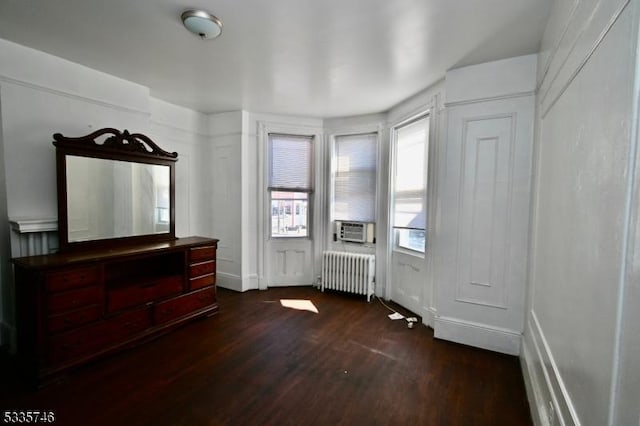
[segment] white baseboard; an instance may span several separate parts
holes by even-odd
[[[422,323],[427,326],[433,328],[434,328],[434,322],[437,315],[435,308],[431,307],[423,307],[422,312]]]
[[[243,291],[243,286],[241,277],[237,275],[223,272],[216,272],[216,286],[219,287],[241,292]]]
[[[523,349],[521,357],[524,378],[533,419],[536,424],[545,426],[551,424],[556,424],[572,426],[581,424],[574,407],[542,329],[534,311],[531,311],[529,317],[523,340]]]
[[[552,426],[549,422],[549,408],[547,403],[547,399],[543,394],[542,388],[540,382],[541,375],[536,370],[536,366],[531,354],[531,344],[528,338],[530,336],[525,332],[523,339],[520,359],[522,372],[524,381],[532,419],[535,426]]]
[[[242,280],[242,291],[254,290],[259,289],[258,277],[257,274],[252,274]]]
[[[246,277],[244,279],[237,275],[223,272],[218,272],[216,275],[216,286],[240,292],[251,290],[258,289],[258,278],[256,274],[253,274]]]
[[[521,334],[515,331],[493,327],[484,324],[467,321],[454,318],[440,316],[434,318],[434,337],[468,345],[511,355],[520,355]]]

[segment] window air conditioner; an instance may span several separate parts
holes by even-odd
[[[356,242],[363,243],[367,241],[367,224],[363,223],[355,222],[340,222],[339,227],[339,231],[338,236],[339,240],[352,242]]]

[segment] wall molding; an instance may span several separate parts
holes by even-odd
[[[549,395],[549,400],[554,409],[554,417],[557,417],[557,424],[568,425],[580,425],[581,423],[565,384],[561,376],[554,357],[548,344],[534,310],[531,310],[524,339],[527,351],[523,351],[524,364],[530,366],[526,372],[525,380],[538,385],[532,387],[533,395],[528,395],[530,401],[545,400],[544,395]],[[538,417],[543,415],[548,418],[548,410],[549,404],[543,404],[544,410],[538,409]],[[542,379],[535,372],[535,365],[540,365]],[[530,339],[532,348],[528,344]]]
[[[541,77],[537,82],[537,90],[541,89],[541,86],[545,79],[549,71],[551,65],[558,52],[562,42],[566,36],[569,28],[569,23],[572,21],[579,4],[581,0],[573,0],[573,4],[571,8],[567,22],[562,31],[561,35],[558,39],[544,66],[544,70]]]
[[[217,262],[223,261],[222,262],[238,263],[237,260],[233,259],[234,258],[221,257],[217,257]],[[223,248],[227,248],[229,247],[225,247]]]
[[[10,219],[9,222],[12,230],[19,233],[43,232],[58,231],[58,223],[57,218],[47,218],[43,219],[27,218],[16,218],[14,219]]]
[[[40,219],[34,218],[10,218],[9,221],[12,232],[10,238],[11,253],[13,257],[28,256],[54,253],[59,248],[58,235],[58,223],[57,219],[47,218]]]
[[[152,118],[153,116],[150,115],[149,122],[150,125],[154,125],[168,129],[174,131],[185,133],[192,135],[198,136],[204,138],[211,138],[213,135],[196,130],[173,124],[172,124]],[[206,141],[196,141],[199,143],[206,143]],[[208,115],[207,118],[208,121]]]
[[[539,103],[541,107],[541,112],[540,116],[543,121],[548,113],[559,100],[589,61],[629,4],[632,0],[625,0],[618,9],[614,11],[604,27],[599,33],[595,40],[590,45],[582,57],[577,62],[573,70],[569,70],[569,75],[564,82],[560,81],[555,84],[565,68],[571,57],[580,53],[574,53],[576,48],[579,44],[580,40],[584,38],[589,25],[594,20],[593,17],[599,10],[600,2],[594,9],[585,26],[580,29],[566,56],[563,60],[557,71],[553,76],[549,76],[551,79],[546,89],[540,98]],[[566,25],[565,32],[569,28],[574,17],[574,13],[572,13]],[[547,98],[551,96],[552,88],[559,86],[558,92],[554,94],[547,103]],[[548,76],[545,73],[545,78],[540,81],[540,88],[545,85],[545,81]]]
[[[537,92],[533,91],[523,91],[525,92],[520,92],[502,95],[480,98],[471,99],[459,101],[449,102],[445,102],[444,105],[447,108],[487,102],[492,101],[497,101],[516,98],[535,96]]]
[[[215,139],[221,138],[236,137],[242,137],[243,133],[241,131],[237,131],[237,132],[211,133],[207,136],[214,138]]]
[[[454,301],[476,305],[494,308],[505,310],[509,308],[504,304],[496,304],[478,299],[467,298],[457,295]],[[456,288],[457,293],[460,288]],[[486,285],[487,287],[491,287],[491,285]],[[473,282],[470,284],[474,284]]]
[[[336,136],[342,136],[363,134],[372,133],[378,133],[378,138],[383,131],[385,130],[386,120],[380,119],[374,123],[370,123],[350,125],[341,125],[337,126],[323,127],[324,136],[328,138],[328,140],[333,141]]]
[[[465,210],[467,173],[468,153],[464,146],[469,132],[469,124],[480,121],[510,119],[510,137],[508,141],[509,151],[508,181],[506,212],[505,216],[507,220],[504,225],[506,241],[510,241],[511,227],[511,212],[513,208],[512,194],[513,190],[513,165],[517,131],[516,132],[517,112],[472,116],[462,116],[462,140],[463,144],[459,162],[457,213],[456,247],[455,264],[460,265],[460,259],[463,258],[462,250],[472,251],[473,247],[465,244],[461,232],[462,215]],[[506,283],[510,262],[510,253],[508,249],[511,245],[506,243],[504,256],[505,260],[504,264],[500,303],[462,296],[462,286],[464,281],[461,276],[462,272],[460,267],[456,267],[455,278],[455,300],[460,302],[507,310],[508,288]],[[495,134],[488,137],[483,137],[475,142],[492,140],[496,141],[495,168],[498,164],[498,149],[497,144],[499,140]],[[475,177],[472,190],[473,199],[469,208],[474,209],[477,188]],[[491,224],[491,254],[493,250],[495,222]],[[475,232],[475,220],[472,219],[468,235],[473,236]],[[494,197],[491,205],[496,206],[495,198],[498,191],[494,189]],[[478,150],[476,150],[475,163],[476,170],[478,165]],[[473,273],[471,265],[469,267],[469,277]],[[489,259],[489,263],[493,266],[493,259]],[[494,185],[498,184],[495,178]],[[496,289],[500,287],[495,285]]]
[[[112,109],[119,111],[143,116],[147,118],[151,117],[151,112],[147,110],[148,111],[128,107],[104,101],[99,99],[68,92],[29,82],[12,78],[6,76],[0,75],[0,83],[6,83],[21,86],[30,89],[54,95],[61,96],[66,98],[91,104]]]
[[[511,355],[519,355],[520,351],[522,334],[517,331],[495,327],[480,323],[449,317],[445,317],[439,316],[434,319],[434,337],[481,348]]]
[[[522,375],[524,380],[526,393],[529,404],[532,419],[535,426],[551,426],[549,419],[549,411],[548,406],[544,397],[539,377],[535,370],[535,363],[531,354],[530,344],[528,340],[528,334],[524,334],[522,342],[521,355],[520,355]]]

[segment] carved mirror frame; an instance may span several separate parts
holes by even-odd
[[[82,137],[66,137],[59,133],[53,135],[53,144],[56,148],[58,215],[59,247],[61,252],[66,252],[84,249],[106,248],[131,244],[170,241],[176,239],[175,234],[175,163],[179,154],[175,152],[168,152],[163,150],[148,137],[139,133],[130,133],[126,130],[122,131],[112,128],[104,128]],[[70,155],[85,157],[165,166],[169,166],[169,232],[165,233],[137,235],[82,241],[69,241],[69,227],[67,207],[68,198],[66,157]],[[96,140],[107,136],[101,143]]]

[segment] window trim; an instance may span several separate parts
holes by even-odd
[[[268,131],[266,134],[266,141],[267,181],[266,193],[268,214],[268,221],[267,240],[276,240],[280,241],[289,240],[295,241],[308,240],[313,240],[314,195],[315,183],[315,168],[317,135],[302,133]],[[270,186],[271,172],[271,156],[272,152],[271,141],[271,136],[287,136],[304,139],[309,137],[310,141],[309,175],[310,183],[308,188]],[[274,192],[303,193],[307,193],[307,210],[306,227],[307,233],[303,236],[288,235],[284,236],[278,236],[273,234],[273,216],[271,212]]]

